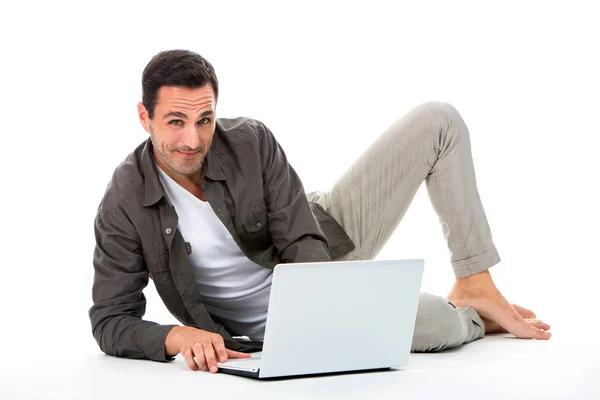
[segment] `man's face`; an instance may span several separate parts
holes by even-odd
[[[146,131],[151,135],[156,161],[164,171],[182,175],[192,175],[200,171],[207,152],[211,145],[215,129],[215,109],[216,103],[213,89],[209,83],[202,87],[194,89],[174,86],[162,86],[159,91],[153,119],[149,119],[147,111],[142,103],[138,103],[138,112],[140,120]]]

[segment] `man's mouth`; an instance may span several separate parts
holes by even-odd
[[[176,151],[177,154],[182,158],[186,159],[190,159],[194,158],[200,154],[200,152],[190,152]]]

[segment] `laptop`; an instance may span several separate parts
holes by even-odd
[[[218,363],[219,372],[260,379],[375,370],[381,370],[408,365],[411,345],[414,332],[424,265],[424,259],[348,261],[279,264],[274,268],[262,352],[249,359],[231,359],[224,363]]]

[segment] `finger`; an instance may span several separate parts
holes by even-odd
[[[228,360],[228,357],[227,350],[225,347],[223,339],[219,337],[220,338],[217,338],[213,339],[212,343],[219,361],[219,362],[224,363]]]
[[[203,346],[204,348],[204,354],[206,358],[207,365],[210,370],[211,373],[216,373],[218,370],[217,362],[216,360],[216,356],[212,343],[208,343]]]
[[[194,371],[198,369],[198,366],[194,360],[193,355],[192,349],[190,348],[187,349],[181,353],[185,361],[187,366],[192,370],[194,370]]]
[[[208,370],[206,360],[204,353],[204,349],[203,345],[199,342],[195,342],[192,346],[192,349],[194,353],[197,362],[200,367],[201,370],[206,371]]]
[[[237,358],[251,358],[251,355],[246,353],[240,352],[235,351],[227,349],[226,351],[228,356],[228,358],[236,359]]]

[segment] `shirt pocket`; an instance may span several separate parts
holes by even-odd
[[[242,224],[246,232],[252,236],[252,235],[262,231],[267,227],[268,223],[268,219],[267,210],[265,206],[263,206],[246,217],[247,218],[242,219]]]

